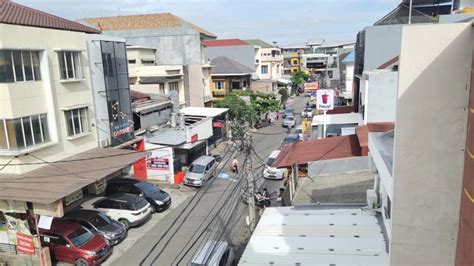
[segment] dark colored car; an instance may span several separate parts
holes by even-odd
[[[122,241],[127,235],[127,229],[119,222],[114,220],[105,214],[101,212],[93,210],[88,210],[82,209],[67,213],[64,218],[64,219],[73,221],[78,223],[95,233],[101,234],[103,236],[108,240],[111,245],[115,245]]]
[[[289,144],[298,142],[300,139],[298,134],[288,134],[283,140],[281,146],[287,145]]]
[[[78,223],[58,219],[54,219],[51,226],[50,230],[39,229],[44,243],[49,246],[52,255],[56,260],[83,266],[99,265],[109,257],[112,252],[112,249],[103,236],[99,234],[95,234]]]
[[[126,193],[143,196],[151,205],[155,212],[161,212],[169,208],[171,204],[171,198],[168,193],[162,190],[156,186],[148,182],[138,180],[129,178],[116,178],[109,180],[107,186],[106,191],[106,195],[109,195],[121,192],[122,193]]]

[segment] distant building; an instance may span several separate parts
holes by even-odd
[[[184,77],[184,88],[185,102],[187,106],[203,106],[211,103],[210,92],[210,84],[206,81],[209,74],[209,66],[205,60],[202,51],[201,40],[216,39],[215,35],[205,30],[170,13],[155,14],[109,17],[91,18],[80,20],[81,23],[95,27],[107,33],[107,35],[121,37],[126,39],[127,45],[148,47],[155,48],[155,60],[156,65],[183,65]]]
[[[217,99],[222,98],[226,95],[234,90],[249,90],[251,82],[251,76],[254,70],[233,60],[226,57],[217,57],[211,61],[212,69],[212,91],[214,100]]]

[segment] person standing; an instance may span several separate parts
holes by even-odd
[[[238,161],[235,157],[232,161],[232,172],[236,173],[237,175],[238,173]]]
[[[270,207],[271,204],[270,199],[270,195],[267,189],[265,188],[263,188],[262,196],[263,200],[263,203],[264,207]]]

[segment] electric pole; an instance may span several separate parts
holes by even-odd
[[[251,161],[252,160],[246,160],[248,189],[249,191],[248,196],[249,196],[248,200],[249,212],[249,225],[250,231],[253,231],[255,224],[256,217],[255,208],[254,185],[254,181],[253,172]],[[252,144],[251,136],[250,134],[246,134],[244,138],[246,153],[247,158],[249,158]]]

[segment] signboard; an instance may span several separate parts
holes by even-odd
[[[75,202],[83,197],[83,193],[81,189],[73,193],[66,197],[64,197],[64,205],[67,206],[68,206]]]
[[[53,219],[53,217],[49,216],[41,215],[39,220],[38,227],[39,228],[43,229],[50,230]]]
[[[317,91],[317,101],[316,108],[319,110],[323,110],[325,111],[334,109],[334,90],[332,89],[321,89]]]
[[[162,170],[167,171],[170,169],[169,162],[169,158],[164,158],[160,157],[156,158],[152,157],[148,157],[147,160],[147,169],[156,170]]]
[[[35,251],[33,241],[33,237],[24,234],[18,233],[16,234],[17,244],[16,242],[17,247],[17,251],[21,253],[33,255],[35,254]]]
[[[125,134],[133,132],[133,127],[131,126],[129,126],[122,129],[119,129],[113,132],[114,136],[115,137],[119,137],[125,135]]]
[[[317,82],[308,82],[304,83],[304,89],[307,90],[318,90],[319,88],[319,83]]]
[[[341,130],[341,136],[354,135],[356,134],[355,129],[355,127],[342,127]]]
[[[194,142],[198,141],[198,134],[196,133],[197,134],[193,134],[191,137],[191,143],[196,143]]]

